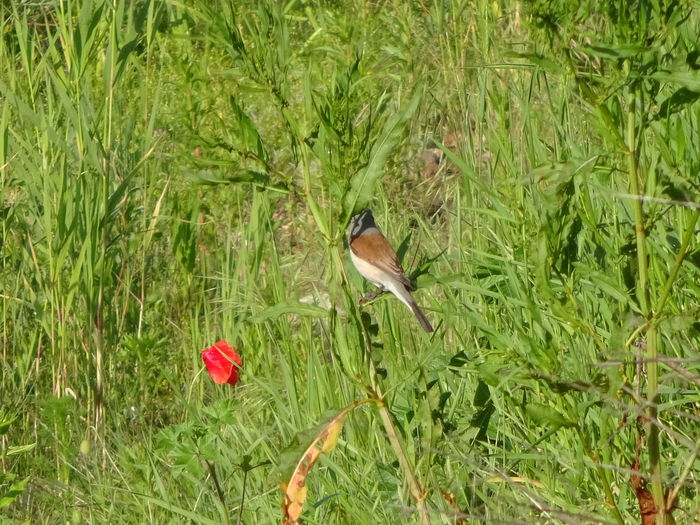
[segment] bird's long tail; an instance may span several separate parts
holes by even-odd
[[[413,301],[410,307],[412,311],[418,320],[422,328],[427,332],[433,332],[434,330],[427,318],[414,301]]]
[[[386,287],[391,292],[412,311],[418,320],[422,328],[427,332],[433,332],[434,330],[424,313],[420,309],[410,293],[404,286],[395,285]]]

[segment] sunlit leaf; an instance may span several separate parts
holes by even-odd
[[[694,71],[657,71],[651,75],[651,78],[664,82],[678,84],[689,90],[696,92],[700,92],[700,72]]]
[[[257,323],[272,319],[288,314],[292,314],[301,316],[322,318],[328,316],[328,310],[318,306],[296,302],[285,302],[267,308],[251,318],[252,322]]]
[[[370,200],[375,195],[375,187],[383,172],[388,155],[400,138],[405,126],[413,115],[417,108],[423,92],[417,91],[406,107],[388,120],[385,124],[380,136],[375,143],[372,148],[368,165],[363,169],[354,174],[351,180],[349,189],[344,199],[344,210],[345,218],[349,218],[354,212],[367,206]]]
[[[337,413],[328,416],[321,424],[298,435],[296,443],[290,446],[281,456],[278,470],[282,473],[283,479],[281,486],[284,493],[283,512],[283,524],[288,525],[294,525],[298,524],[307,494],[306,480],[310,471],[322,453],[330,453],[334,448],[343,426],[346,414],[367,401],[354,403]],[[289,460],[294,460],[288,464]]]
[[[3,455],[10,456],[30,451],[34,449],[37,443],[33,443],[31,444],[15,446],[9,446]]]
[[[0,493],[0,508],[8,507],[15,499],[21,495],[24,491],[29,480],[29,477],[13,482],[9,488],[4,493]]]
[[[525,408],[526,415],[534,421],[534,422],[544,426],[549,426],[555,428],[575,426],[575,423],[570,421],[560,414],[552,407],[534,403],[528,403]]]

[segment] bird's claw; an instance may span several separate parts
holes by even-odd
[[[360,299],[359,301],[359,305],[362,306],[376,299],[387,292],[387,290],[380,289],[368,294]]]

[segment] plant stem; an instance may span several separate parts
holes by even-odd
[[[700,446],[700,437],[695,441],[695,445],[689,457],[686,459],[684,469],[679,477],[675,486],[668,495],[666,502],[665,510],[670,514],[675,504],[676,499],[680,490],[691,470],[693,464],[698,455],[698,449]]]
[[[214,483],[218,498],[221,503],[225,518],[225,524],[230,525],[231,523],[229,513],[226,505],[225,498],[224,494],[217,477],[214,466],[212,463],[205,459],[204,462]]]
[[[689,245],[695,234],[695,226],[700,216],[700,209],[695,209],[685,230],[682,242],[674,261],[674,265],[667,279],[661,294],[658,300],[654,306],[654,313],[657,317],[665,305],[682,264],[687,252]]]
[[[630,96],[627,114],[627,128],[626,132],[629,176],[631,193],[636,197],[632,201],[632,205],[635,224],[637,259],[639,278],[637,285],[637,295],[642,313],[645,319],[649,320],[653,314],[650,309],[648,286],[648,265],[646,245],[645,228],[639,180],[638,153],[636,146],[636,102],[637,94],[633,91]],[[658,333],[655,325],[651,322],[647,329],[646,338],[647,404],[646,414],[649,421],[646,426],[648,441],[648,449],[651,472],[651,491],[658,513],[656,519],[658,525],[666,524],[665,518],[661,460],[659,444],[659,429],[652,422],[657,420],[658,362]],[[643,380],[641,375],[639,381]]]
[[[612,494],[611,484],[608,471],[599,464],[600,460],[590,447],[580,427],[577,424],[576,430],[585,452],[594,464],[597,472],[602,484],[608,506],[609,506],[616,521],[620,525],[624,525],[624,520],[615,501],[613,493]]]
[[[385,402],[383,393],[379,390],[379,386],[375,383],[372,388],[372,395],[375,397],[377,406],[388,438],[408,483],[410,493],[415,501],[419,513],[420,513],[422,525],[430,525],[431,521],[425,503],[425,493],[415,476],[404,449],[400,441],[390,412]]]
[[[371,358],[371,353],[370,336],[363,324],[363,328],[366,350],[366,354],[369,364],[369,370],[371,385],[370,390],[370,394],[377,406],[388,438],[401,467],[408,484],[409,490],[416,503],[417,508],[421,518],[421,525],[430,525],[431,521],[425,503],[425,491],[421,486],[414,473],[403,446],[399,438],[389,409],[386,403],[384,395],[378,382],[374,365]]]
[[[249,469],[244,467],[244,473],[242,490],[241,499],[239,506],[239,512],[237,520],[237,525],[242,525],[242,515],[244,504],[245,499],[245,495],[247,476]]]
[[[636,147],[635,118],[635,104],[636,96],[633,92],[627,115],[627,137],[628,169],[632,196],[638,197],[632,199],[632,205],[635,225],[637,256],[639,279],[637,290],[637,295],[642,313],[646,318],[649,313],[649,308],[647,278],[647,258],[644,220],[639,182],[637,151]]]

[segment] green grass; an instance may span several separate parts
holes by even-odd
[[[303,523],[519,523],[642,522],[632,479],[640,473],[657,505],[676,508],[656,523],[693,523],[700,512],[698,416],[700,373],[700,254],[698,246],[700,84],[698,46],[700,19],[689,3],[530,2],[115,2],[5,2],[0,9],[0,284],[2,336],[0,396],[0,523],[273,523],[281,520],[281,471],[302,454],[294,437],[360,400],[383,395],[387,408],[368,402],[350,411],[334,450],[321,456],[308,477]],[[360,310],[357,301],[369,288],[350,263],[343,237],[350,215],[368,205],[419,285],[416,297],[437,331],[426,335],[406,308],[389,295]],[[237,345],[244,361],[238,386],[215,385],[204,371],[199,351],[224,338]],[[436,174],[424,174],[423,151],[436,145],[447,155]]]

